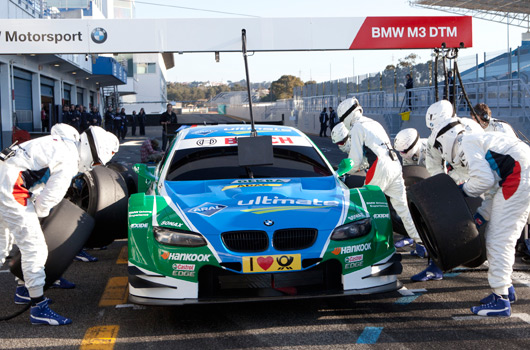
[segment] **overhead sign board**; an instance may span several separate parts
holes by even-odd
[[[241,29],[247,30],[247,51],[301,51],[324,50],[387,49],[413,49],[443,47],[472,47],[472,18],[464,16],[448,16],[444,17],[368,17],[346,18],[279,18],[225,19],[119,19],[97,20],[73,19],[9,19],[0,21],[0,54],[111,53],[188,52],[241,52]]]

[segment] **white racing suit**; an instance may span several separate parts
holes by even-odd
[[[349,152],[349,158],[353,160],[353,168],[349,173],[355,173],[360,169],[364,159],[364,146],[372,151],[377,158],[371,165],[367,172],[365,184],[378,186],[389,197],[393,207],[402,220],[405,228],[410,237],[417,242],[422,242],[416,229],[408,207],[404,182],[402,175],[402,169],[396,154],[393,150],[388,136],[381,124],[369,118],[362,116],[353,123],[350,133],[350,140],[351,144]]]
[[[511,277],[515,256],[515,245],[526,222],[530,211],[530,148],[524,142],[504,134],[490,132],[482,134],[465,135],[462,140],[461,149],[464,154],[464,163],[467,162],[470,177],[463,187],[464,192],[470,196],[476,197],[485,193],[485,199],[477,212],[483,216],[485,220],[489,221],[485,231],[487,258],[489,262],[488,281],[494,292],[500,295],[508,295],[508,289],[512,284]]]
[[[485,131],[490,132],[492,131],[501,132],[513,137],[518,138],[515,132],[509,123],[504,122],[504,121],[492,118],[491,119],[488,125],[484,130]]]
[[[48,251],[38,217],[44,217],[48,215],[50,210],[60,202],[66,193],[73,177],[77,174],[79,165],[79,155],[75,139],[75,133],[79,141],[79,134],[72,127],[62,124],[57,124],[51,130],[51,135],[24,142],[19,147],[15,146],[16,152],[12,157],[0,163],[0,264],[4,263],[13,243],[13,237],[21,252],[22,258],[21,264],[25,282],[31,298],[35,298],[43,295],[43,289],[45,282],[45,275],[44,266],[47,259]],[[29,190],[40,182],[46,182],[44,189],[35,197]]]

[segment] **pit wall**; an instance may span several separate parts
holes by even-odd
[[[319,135],[320,127],[319,119],[320,111],[308,111],[276,108],[272,109],[268,106],[253,105],[253,114],[256,122],[274,122],[283,121],[283,125],[293,126],[307,134]],[[399,114],[370,114],[369,111],[365,111],[365,116],[369,117],[379,122],[385,128],[391,139],[403,128],[416,128],[422,137],[428,137],[430,133],[425,124],[425,118],[423,114],[411,115],[408,121],[403,121]],[[233,116],[241,119],[245,121],[250,121],[248,106],[230,106],[226,105],[226,111],[227,115]],[[329,137],[330,133],[328,128],[327,134]]]

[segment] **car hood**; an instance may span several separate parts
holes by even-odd
[[[196,230],[206,236],[219,234],[226,231],[249,230],[259,230],[272,231],[284,228],[316,228],[321,232],[330,231],[341,223],[343,208],[349,201],[335,177],[275,179],[253,179],[165,182],[166,191],[171,201],[179,207],[184,220],[191,224],[190,229]]]

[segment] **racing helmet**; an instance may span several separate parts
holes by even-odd
[[[419,139],[420,139],[419,134],[417,130],[413,128],[407,128],[400,131],[396,136],[394,140],[394,149],[400,153],[403,158],[411,159],[414,155],[418,153],[420,148],[420,144]]]
[[[455,116],[453,112],[453,107],[451,103],[445,99],[440,101],[436,102],[429,107],[426,113],[426,124],[428,128],[432,130],[438,126],[442,122],[449,120]]]
[[[458,136],[466,131],[466,127],[455,118],[455,121],[438,125],[433,131],[428,141],[429,145],[440,152],[443,159],[451,164],[454,164],[455,153],[454,155],[453,151],[455,148],[455,142]]]
[[[353,123],[361,117],[363,113],[363,110],[358,101],[355,97],[347,99],[340,103],[337,109],[337,114],[339,118],[339,122],[343,122],[348,131],[351,129]]]
[[[332,142],[338,146],[340,150],[346,153],[350,152],[349,151],[350,145],[349,131],[346,127],[343,122],[339,122],[333,129],[331,134]]]
[[[92,126],[81,134],[79,147],[78,148],[80,160],[79,167],[79,172],[88,172],[96,165],[105,165],[119,149],[119,139],[113,134],[104,130],[103,128],[96,126]]]

